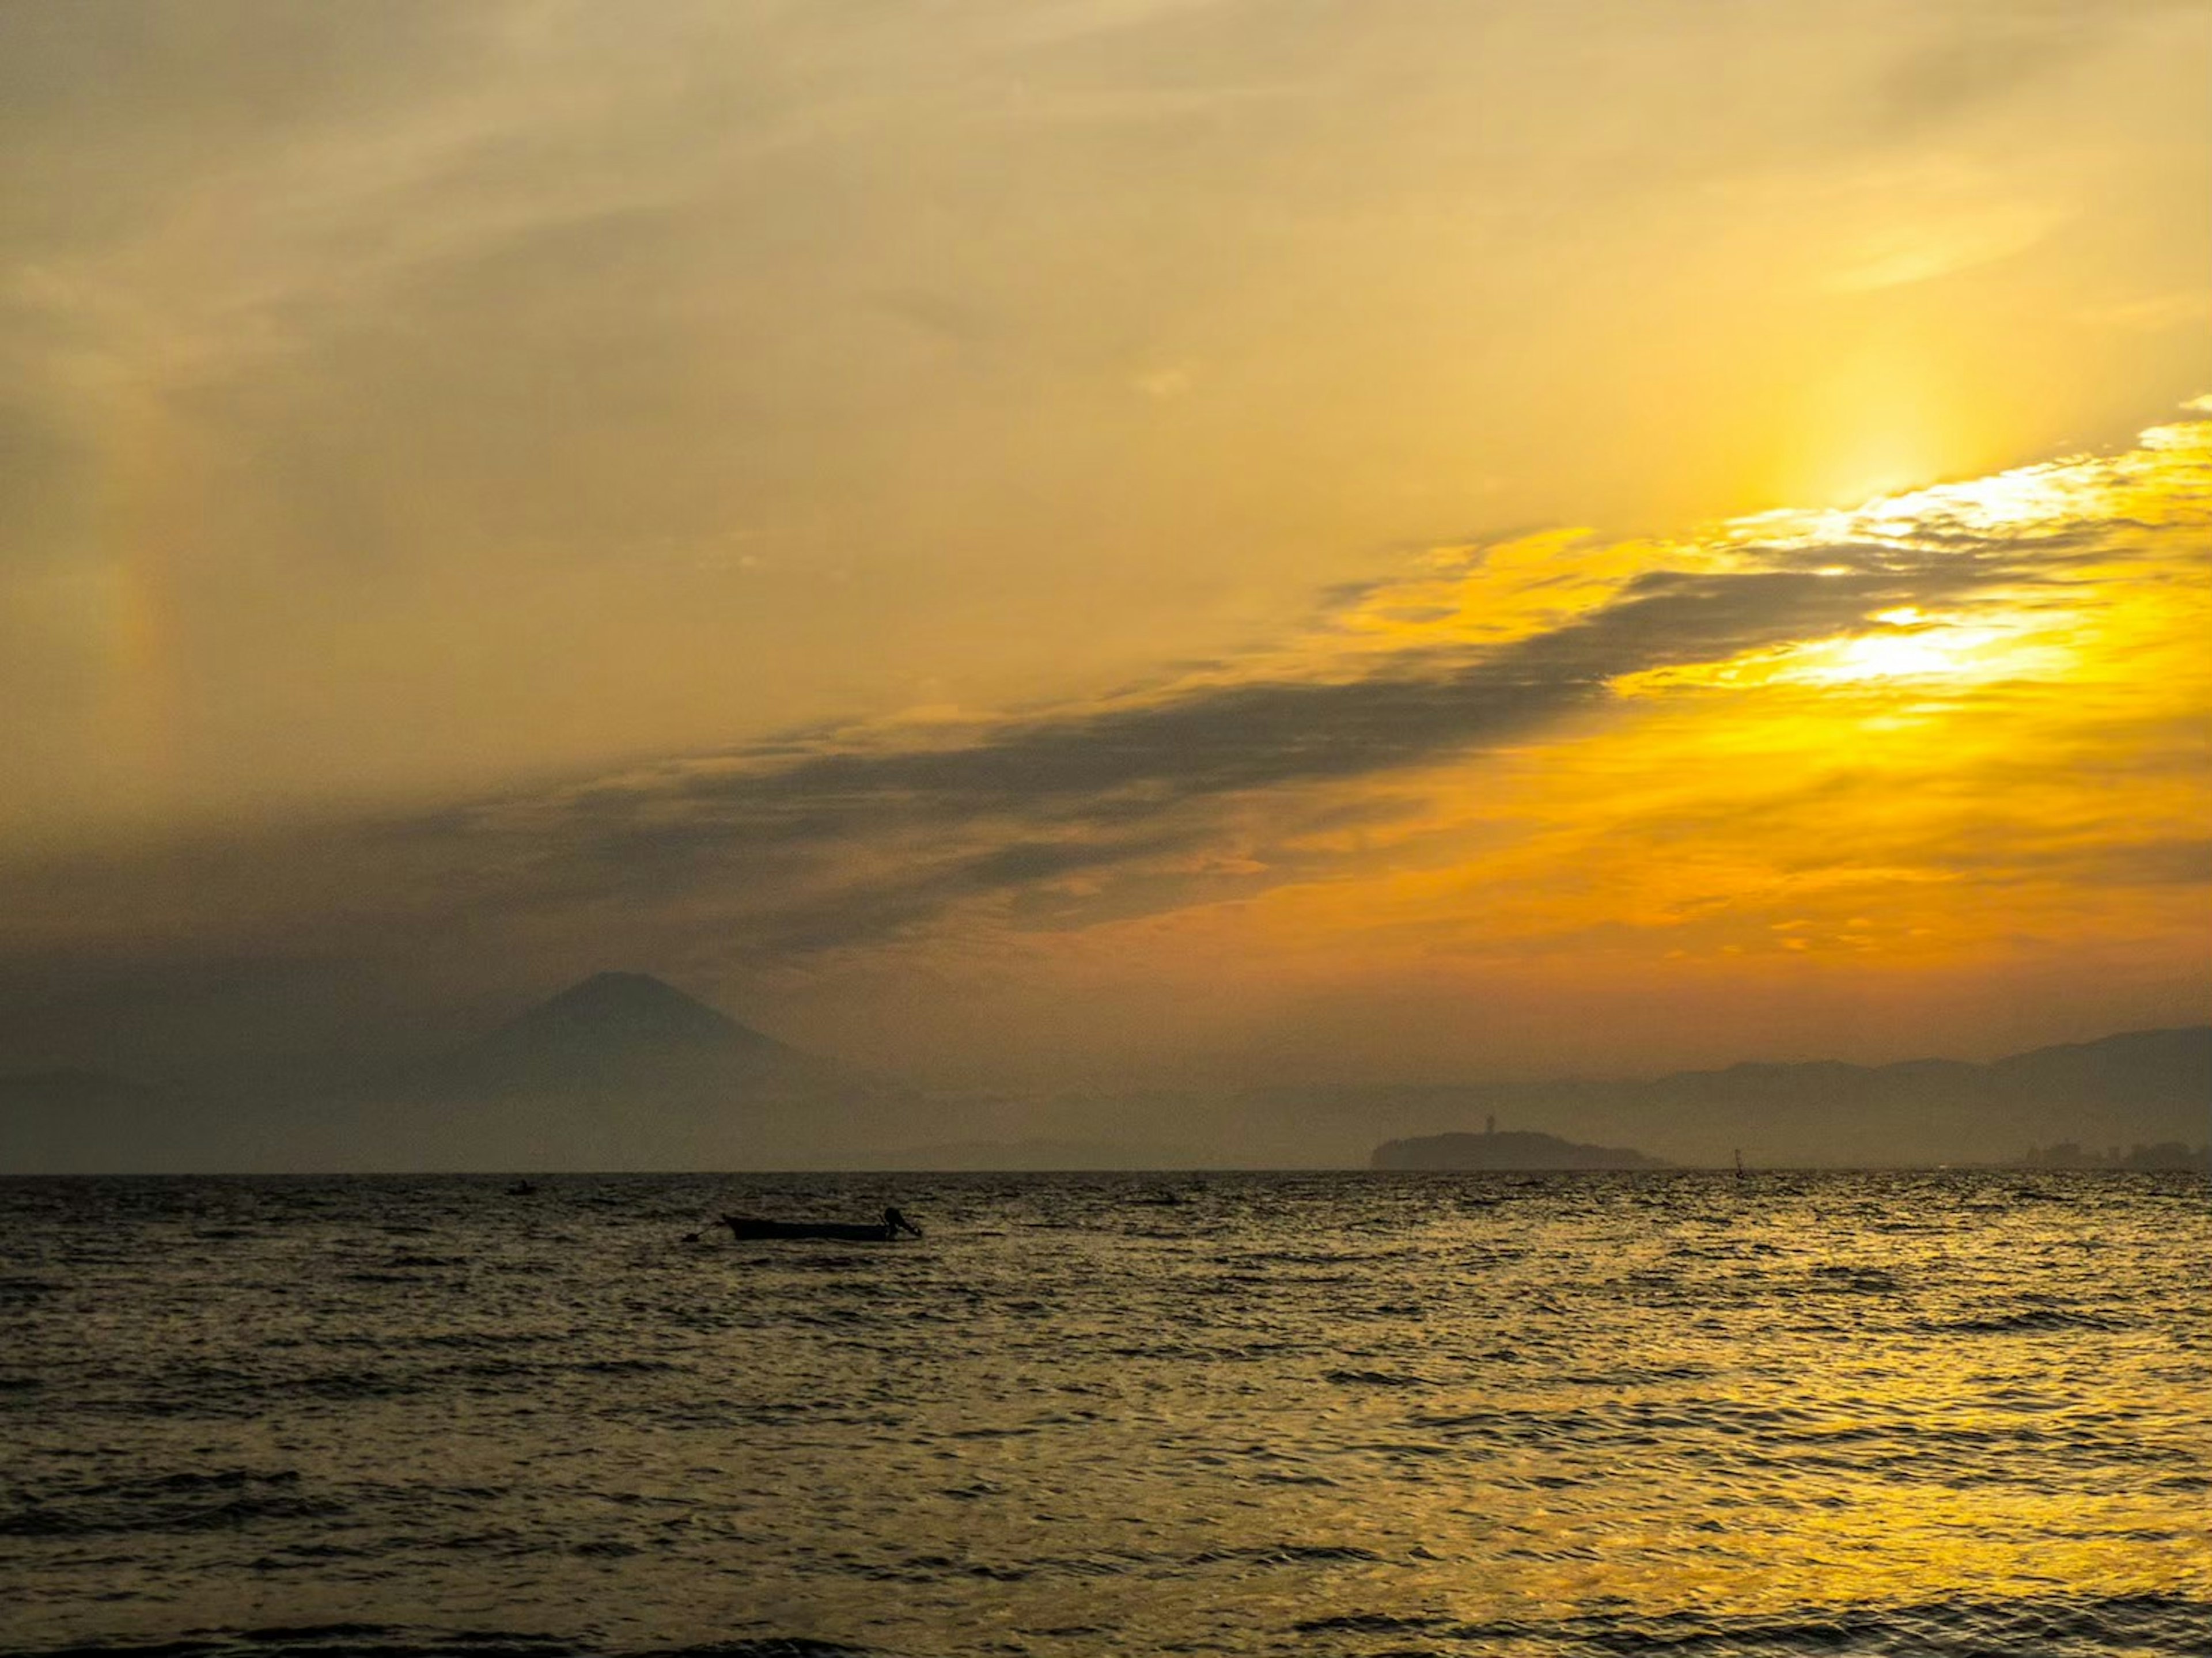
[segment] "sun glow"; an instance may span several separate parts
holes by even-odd
[[[1573,954],[1582,975],[1765,971],[1882,961],[1899,973],[1984,970],[2060,935],[2171,961],[2172,883],[2190,878],[2205,791],[2198,714],[2204,700],[2203,527],[2212,495],[2212,421],[2158,427],[2124,453],[2069,457],[1876,497],[1854,507],[1769,512],[1712,524],[1679,538],[1607,544],[1590,536],[1470,550],[1402,586],[1367,594],[1356,613],[1359,647],[1432,652],[1481,635],[1468,618],[1561,635],[1579,621],[1733,591],[1804,605],[1795,636],[1759,638],[1608,678],[1603,712],[1543,739],[1472,758],[1414,788],[1386,844],[1358,842],[1379,867],[1374,879],[1283,885],[1256,904],[1285,953],[1427,950],[1437,959],[1527,966],[1552,950]],[[1833,603],[1803,592],[1808,574],[1838,585]]]
[[[1808,643],[1784,653],[1772,677],[1817,685],[1844,685],[1877,681],[1945,681],[1984,683],[2008,678],[2046,678],[2065,671],[2069,654],[2051,640],[2049,618],[1928,619],[1909,610],[1876,618],[1887,624],[1882,630]]]
[[[1917,688],[2054,681],[2069,674],[2079,659],[2068,637],[2069,618],[2040,611],[1999,610],[1931,616],[1907,607],[1876,616],[1880,628],[1747,652],[1716,662],[1685,665],[1624,677],[1613,683],[1617,694],[1632,699],[1698,689],[1747,690],[1767,685],[1792,685],[1826,690],[1909,695]]]
[[[1994,629],[1966,628],[1932,631],[1863,635],[1809,647],[1797,653],[1797,665],[1784,676],[1817,683],[1837,683],[1882,679],[1956,677],[1975,671],[1975,653],[2000,637]]]

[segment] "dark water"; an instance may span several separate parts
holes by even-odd
[[[2212,1653],[2212,1230],[2201,1177],[1992,1173],[1953,1175],[1387,1175],[569,1178],[524,1199],[471,1179],[0,1181],[0,1647],[19,1652],[600,1654],[1297,1653],[1302,1655],[2163,1654]],[[680,1241],[711,1210],[856,1216],[895,1199],[929,1229],[925,1242],[886,1246]]]

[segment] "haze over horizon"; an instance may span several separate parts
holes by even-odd
[[[0,11],[1,494],[13,532],[0,592],[0,1073],[74,1064],[161,1077],[380,1064],[450,1044],[604,967],[652,972],[796,1046],[949,1088],[1647,1077],[1741,1060],[1969,1059],[2212,1018],[2212,637],[2211,17],[2184,5],[1327,5],[1123,0],[882,9],[714,5],[312,8],[206,1]]]
[[[2033,1166],[2149,1169],[2204,1165],[2206,1100],[2212,1099],[2212,1025],[2130,1033],[2011,1055],[1987,1066],[1935,1059],[1886,1066],[1749,1064],[1648,1078],[1410,1084],[1310,1076],[1294,1085],[935,1091],[790,1047],[648,975],[607,970],[454,1046],[345,1074],[299,1066],[162,1085],[77,1070],[0,1077],[0,1174],[239,1174],[1001,1169],[1258,1169],[1376,1168],[1656,1169],[1755,1164],[1767,1169]]]

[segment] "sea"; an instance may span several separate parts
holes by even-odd
[[[1182,1654],[1550,1658],[1554,1655],[2205,1655],[2212,1651],[2212,1218],[2202,1175],[1981,1171],[1917,1173],[553,1175],[514,1195],[506,1177],[15,1179],[0,1191],[0,1651],[232,1658],[275,1655],[728,1655],[738,1658]],[[927,1235],[897,1243],[733,1240],[714,1214],[861,1220],[890,1203]]]

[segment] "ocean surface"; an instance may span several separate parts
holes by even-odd
[[[528,1197],[489,1177],[0,1181],[0,1649],[13,1653],[337,1654],[1094,1655],[2198,1655],[2212,1653],[2212,1228],[2201,1175],[1981,1172],[1923,1175],[1381,1175],[549,1177]],[[685,1237],[718,1210],[860,1219],[896,1201],[928,1235],[896,1246]]]

